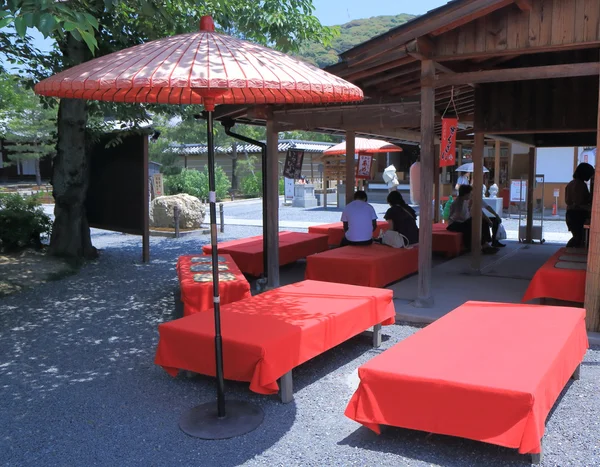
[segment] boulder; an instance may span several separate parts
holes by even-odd
[[[179,205],[180,213],[180,229],[191,229],[200,228],[204,220],[206,209],[203,203],[197,198],[187,194],[183,193],[178,195],[156,197],[152,202],[150,209],[150,226],[162,228],[174,228],[174,207]]]

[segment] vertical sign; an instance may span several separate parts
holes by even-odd
[[[442,118],[442,130],[440,146],[440,167],[453,166],[455,165],[456,143],[456,138],[458,127],[458,118]]]
[[[359,179],[367,179],[367,180],[371,178],[371,174],[372,156],[370,155],[365,155],[363,154],[358,156],[358,159],[356,169],[356,178]]]
[[[510,202],[522,202],[526,201],[527,197],[527,180],[511,180],[510,189]]]
[[[287,202],[288,199],[293,199],[294,195],[294,179],[286,177],[284,179],[284,198]]]
[[[301,174],[304,154],[304,150],[289,149],[287,153],[283,171],[283,176],[287,178],[294,179],[300,178]]]
[[[154,196],[157,197],[162,196],[164,195],[163,186],[163,174],[159,173],[153,175],[153,184],[152,182]]]

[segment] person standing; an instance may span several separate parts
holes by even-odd
[[[577,167],[573,175],[573,180],[566,185],[565,192],[565,199],[567,207],[566,216],[566,222],[568,229],[572,234],[572,237],[567,244],[567,247],[572,247],[579,248],[584,246],[584,228],[585,222],[589,219],[591,210],[592,198],[586,182],[588,182],[594,175],[595,171],[594,167],[587,163],[581,163]]]
[[[373,233],[376,229],[377,225],[377,216],[375,210],[368,202],[367,194],[360,190],[355,192],[353,201],[348,204],[343,210],[341,218],[345,234],[340,246],[355,245],[361,246],[373,244]]]
[[[459,177],[455,186],[455,189],[458,193],[460,186],[465,185],[470,185],[470,181],[466,172],[461,172]]]

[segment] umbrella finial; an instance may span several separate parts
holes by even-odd
[[[212,16],[202,16],[200,22],[200,31],[212,32],[216,31],[215,30],[214,22]]]

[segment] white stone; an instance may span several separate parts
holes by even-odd
[[[191,229],[200,228],[205,218],[206,207],[198,198],[184,193],[175,195],[158,197],[152,201],[150,209],[150,223],[151,227],[174,228],[174,207],[179,205],[180,213],[180,228],[185,229]]]

